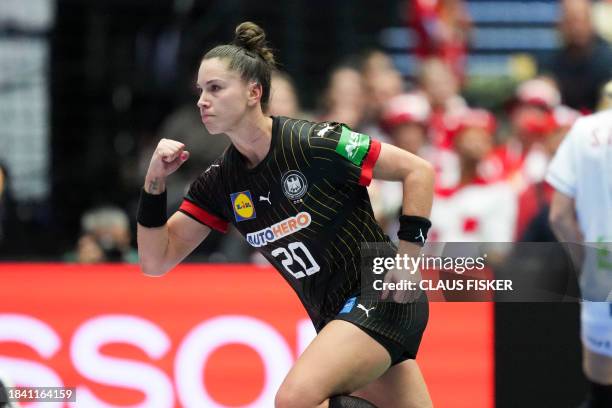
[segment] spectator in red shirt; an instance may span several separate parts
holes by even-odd
[[[554,110],[560,103],[560,95],[553,81],[543,76],[520,84],[516,91],[515,98],[510,111],[511,134],[504,144],[495,149],[494,153],[481,167],[481,174],[489,180],[504,179],[509,179],[517,192],[521,193],[532,184],[543,180],[550,157],[543,145],[546,138],[554,132],[556,127],[554,115]]]
[[[421,58],[437,57],[446,63],[460,80],[463,80],[468,41],[472,23],[466,7],[464,0],[412,0],[409,7],[409,23],[416,33],[417,40],[415,52]]]

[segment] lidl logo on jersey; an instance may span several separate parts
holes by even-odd
[[[339,142],[336,148],[336,152],[350,161],[355,165],[360,166],[368,150],[370,144],[370,140],[368,136],[352,131],[346,127],[343,126]]]
[[[241,192],[233,193],[230,196],[235,217],[237,222],[245,221],[256,218],[256,214],[254,205],[250,191],[246,190]]]
[[[261,247],[266,245],[269,243],[285,237],[309,226],[311,222],[311,215],[307,212],[301,212],[296,215],[288,218],[264,229],[247,234],[246,239],[249,244],[254,247]]]

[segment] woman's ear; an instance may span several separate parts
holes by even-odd
[[[263,89],[261,84],[257,82],[250,82],[248,85],[248,96],[247,94],[248,102],[248,106],[255,106],[261,99],[263,93]]]

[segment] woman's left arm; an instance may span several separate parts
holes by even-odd
[[[435,175],[433,167],[429,162],[417,156],[397,147],[385,143],[381,143],[381,151],[373,171],[374,178],[392,181],[401,181],[403,184],[403,197],[402,214],[407,215],[429,218],[433,200],[434,179]]]
[[[374,168],[373,173],[374,178],[392,181],[400,181],[403,185],[402,215],[428,219],[430,215],[433,199],[434,182],[435,174],[433,167],[430,163],[419,157],[397,147],[382,142],[380,154]],[[421,251],[421,245],[425,243],[426,234],[409,233],[410,241],[400,239],[397,252],[401,256],[418,257]],[[395,269],[390,271],[385,275],[384,282],[397,282],[408,279],[418,284],[420,277],[420,272]],[[413,301],[421,295],[419,290],[410,291],[406,290],[402,291],[396,290],[393,295],[393,301],[401,303]],[[386,299],[391,291],[383,290],[381,298]]]

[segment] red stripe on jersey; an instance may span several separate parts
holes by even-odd
[[[360,175],[359,184],[363,186],[368,186],[372,179],[374,166],[379,156],[381,148],[380,142],[372,138],[370,148],[363,162]]]
[[[204,210],[188,200],[184,200],[179,209],[180,210],[186,212],[200,222],[210,227],[223,233],[226,233],[228,228],[228,223]]]

